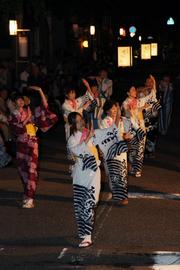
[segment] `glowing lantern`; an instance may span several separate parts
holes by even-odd
[[[141,58],[142,60],[146,60],[151,59],[151,44],[141,44]]]
[[[84,48],[88,48],[89,47],[88,40],[84,40],[82,43],[82,45]]]
[[[9,23],[9,34],[12,35],[17,35],[17,21],[15,20],[10,20]]]
[[[129,67],[133,65],[132,56],[132,47],[128,46],[122,46],[118,47],[118,67]]]
[[[96,26],[92,25],[90,27],[90,35],[95,35],[95,27]]]
[[[156,43],[151,43],[151,56],[157,56],[158,54],[158,44]]]

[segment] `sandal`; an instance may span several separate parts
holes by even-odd
[[[128,199],[126,198],[127,199],[119,200],[118,202],[119,207],[120,206],[124,206],[128,204]]]
[[[79,248],[83,248],[88,247],[92,245],[92,241],[89,240],[85,240],[85,239],[79,244]]]
[[[141,171],[140,173],[139,171],[135,173],[135,177],[141,177]]]

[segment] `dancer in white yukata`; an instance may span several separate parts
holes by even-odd
[[[119,116],[121,115],[119,105],[115,101],[107,100],[103,107],[103,111],[105,115],[105,118],[99,121],[99,126],[104,130],[95,132],[95,143],[97,143],[103,154],[104,162],[104,166],[109,180],[109,184],[112,194],[113,199],[118,200],[119,205],[128,205],[128,190],[127,167],[127,151],[128,149],[125,140],[130,140],[134,136],[130,133],[131,131],[131,123],[129,119]],[[104,136],[109,137],[111,131],[112,132],[117,135],[112,140],[106,139],[106,144],[104,141]],[[110,151],[114,149],[111,153],[111,157],[109,157],[107,150]],[[109,131],[108,127],[113,127],[113,130]],[[120,148],[116,153],[115,147]],[[117,126],[116,128],[115,123]]]
[[[136,88],[132,86],[127,94],[128,94],[128,96],[122,105],[124,115],[128,118],[130,118],[130,120],[133,126],[133,129],[135,133],[133,137],[129,142],[129,149],[128,156],[131,168],[129,173],[134,176],[137,177],[141,177],[144,157],[145,143],[145,139],[146,135],[145,130],[144,120],[143,116],[142,111],[146,106],[144,103],[144,107],[140,107],[139,104],[137,97],[137,92]]]
[[[70,135],[67,146],[69,151],[74,155],[75,159],[75,164],[73,168],[72,174],[73,180],[73,193],[75,214],[78,230],[78,236],[82,239],[79,245],[80,248],[89,246],[93,243],[91,238],[94,224],[94,209],[98,203],[100,190],[100,171],[99,167],[100,163],[97,150],[95,146],[92,141],[93,131],[89,131],[85,126],[84,120],[80,114],[76,112],[73,112],[68,115],[68,120],[70,127]]]
[[[64,120],[65,122],[65,131],[66,141],[69,137],[70,133],[68,121],[67,121],[69,113],[73,112],[77,112],[81,114],[82,115],[83,110],[87,108],[90,104],[91,103],[90,98],[91,97],[87,90],[83,96],[76,98],[76,93],[75,89],[73,85],[69,86],[68,86],[66,90],[66,97],[64,102],[62,106]]]
[[[151,75],[149,75],[149,76],[146,80],[145,86],[141,92],[142,93],[138,93],[138,101],[139,107],[144,107],[143,111],[143,115],[145,124],[146,133],[145,154],[145,156],[151,158],[155,157],[156,143],[157,143],[158,135],[159,115],[161,107],[161,106],[159,102],[156,97],[156,83],[155,78]]]

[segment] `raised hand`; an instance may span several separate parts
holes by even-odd
[[[29,86],[28,89],[29,90],[41,91],[42,89],[40,87],[36,86]]]
[[[86,79],[82,78],[82,81],[87,88],[90,87],[88,81]]]

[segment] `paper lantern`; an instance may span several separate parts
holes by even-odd
[[[118,67],[129,67],[133,65],[132,56],[132,47],[130,46],[119,46],[118,49]]]
[[[141,44],[141,58],[142,60],[146,60],[151,59],[151,44]]]
[[[151,56],[157,56],[158,54],[158,44],[156,43],[151,43]]]

